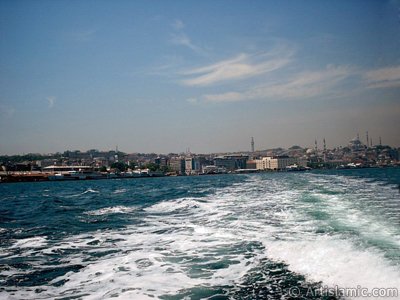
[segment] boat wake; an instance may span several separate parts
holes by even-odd
[[[78,297],[92,299],[116,297],[142,299],[150,298],[177,299],[185,297],[195,299],[216,296],[246,299],[251,293],[259,295],[287,296],[292,286],[317,289],[321,286],[348,288],[360,286],[367,289],[400,287],[400,228],[392,223],[395,205],[398,201],[390,185],[381,187],[378,195],[373,185],[378,183],[367,183],[364,179],[316,174],[243,175],[243,182],[233,184],[200,197],[185,197],[152,203],[144,203],[139,207],[111,206],[82,213],[88,215],[128,214],[136,223],[119,229],[108,229],[73,235],[57,240],[44,237],[20,240],[7,249],[9,261],[17,255],[31,266],[22,271],[16,266],[9,265],[1,270],[1,284],[6,287],[0,293],[9,297],[47,299],[57,297]],[[52,270],[51,280],[36,283],[32,289],[32,274],[41,274]],[[12,281],[18,278],[27,284],[15,288]]]

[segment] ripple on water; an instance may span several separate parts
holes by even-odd
[[[85,205],[85,211],[68,211],[74,219],[88,221],[86,232],[65,230],[66,234],[57,236],[45,234],[17,239],[5,249],[3,259],[7,267],[0,268],[0,281],[5,288],[0,294],[21,298],[39,298],[48,299],[58,297],[105,298],[118,297],[143,299],[148,298],[174,299],[189,298],[251,299],[255,297],[289,297],[288,288],[295,286],[304,292],[310,288],[317,289],[322,285],[381,287],[400,286],[399,247],[396,243],[400,234],[400,229],[387,220],[387,216],[396,217],[395,202],[392,186],[381,186],[379,192],[380,206],[370,209],[377,202],[374,189],[360,189],[371,183],[357,177],[351,178],[341,175],[276,173],[239,176],[215,177],[219,182],[204,178],[159,179],[144,181],[124,181],[125,187],[119,182],[100,182],[89,187],[80,182],[78,192],[71,189],[64,193],[69,205]],[[387,242],[372,244],[374,231]],[[139,185],[142,193],[136,194],[141,202],[131,198]],[[196,189],[197,196],[190,192],[190,186]],[[174,189],[178,189],[177,196],[173,196]],[[48,194],[55,192],[49,188]],[[223,184],[221,177],[228,182]]]

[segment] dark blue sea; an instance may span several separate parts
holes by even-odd
[[[107,299],[111,298],[134,299],[333,299],[332,294],[325,293],[331,288],[364,288],[370,291],[375,288],[400,288],[400,168],[333,171],[152,178],[134,179],[0,184],[0,299]]]

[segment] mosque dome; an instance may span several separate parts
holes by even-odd
[[[306,153],[309,154],[313,154],[315,152],[314,149],[309,148],[309,149],[306,150]]]
[[[362,143],[358,137],[356,137],[351,140],[350,140],[349,144],[349,148],[351,148],[353,150],[361,150],[363,148],[363,144]]]

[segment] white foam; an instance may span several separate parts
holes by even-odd
[[[126,193],[127,191],[127,189],[123,188],[122,189],[118,189],[113,192],[113,194],[117,194]]]
[[[64,284],[58,287],[48,285],[40,287],[45,290],[38,294],[20,287],[15,295],[19,298],[52,298],[62,296],[79,296],[86,299],[93,299],[117,297],[123,299],[144,299],[179,294],[182,290],[202,286],[214,286],[238,283],[251,268],[258,266],[260,260],[266,257],[286,263],[290,270],[305,275],[309,280],[319,282],[329,286],[352,287],[359,285],[369,288],[376,287],[400,287],[400,271],[393,261],[389,261],[380,250],[371,247],[363,249],[358,241],[337,233],[332,236],[317,235],[315,230],[323,221],[314,219],[304,212],[318,204],[335,218],[358,230],[362,239],[375,229],[388,240],[397,236],[397,231],[384,222],[377,223],[372,214],[363,214],[357,204],[335,195],[322,195],[307,187],[320,202],[315,204],[300,201],[304,189],[296,190],[287,182],[279,179],[279,175],[271,177],[254,176],[248,177],[246,182],[219,190],[214,194],[201,198],[183,198],[157,203],[144,209],[145,213],[141,223],[118,230],[105,230],[72,236],[39,251],[44,254],[67,253],[61,260],[62,265],[83,265],[78,272],[70,272],[53,280],[52,284],[66,279]],[[311,174],[281,175],[284,176],[297,176],[304,181],[310,179],[328,189],[342,182],[346,189],[359,185],[360,181],[334,177],[334,184],[328,177]],[[122,206],[113,206],[87,212],[88,216],[132,212],[137,208]],[[224,267],[212,269],[205,266],[212,263],[225,263]],[[247,242],[259,245],[256,249],[245,250]],[[46,262],[42,262],[41,267],[46,267]],[[237,251],[239,247],[244,247],[242,251]],[[35,240],[39,246],[41,240]]]
[[[84,193],[99,193],[99,191],[91,189],[92,188],[88,188]]]
[[[200,208],[203,206],[203,202],[199,201],[199,199],[191,198],[181,198],[173,201],[167,201],[158,203],[151,206],[145,209],[145,211],[153,213],[171,213],[176,211],[176,212],[184,210]]]
[[[46,237],[33,237],[32,238],[28,238],[17,240],[10,248],[10,249],[21,248],[19,249],[31,248],[29,249],[35,248],[39,248],[43,247],[47,244],[47,240]]]
[[[75,194],[64,196],[66,198],[73,198],[81,196],[89,193],[93,193],[97,194],[101,192],[96,190],[89,188],[83,192],[76,194]]]
[[[285,262],[289,265],[289,269],[295,272],[306,275],[308,279],[318,282],[322,281],[324,285],[331,287],[337,286],[341,288],[355,288],[358,286],[366,288],[370,291],[374,288],[396,288],[400,287],[400,271],[398,267],[392,264],[384,258],[383,254],[377,251],[357,249],[354,245],[347,241],[324,236],[310,241],[301,241],[279,242],[269,243],[267,247],[268,257],[276,260]]]
[[[114,214],[118,213],[122,214],[131,213],[138,209],[135,207],[117,206],[112,206],[114,207],[107,207],[96,210],[85,212],[85,214],[90,215],[94,215],[98,216],[99,215]]]

